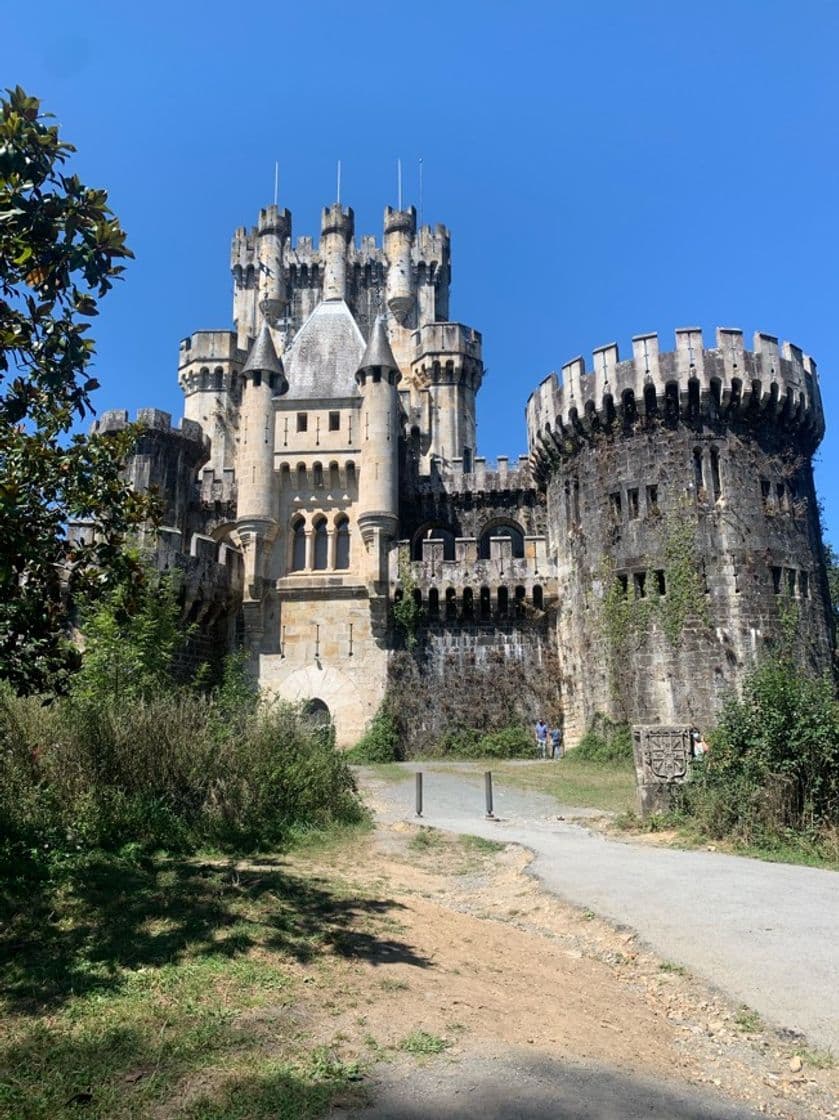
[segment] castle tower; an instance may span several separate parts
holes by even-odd
[[[816,365],[796,347],[756,333],[753,352],[744,349],[742,331],[718,329],[715,348],[705,348],[698,328],[677,330],[675,352],[660,353],[657,335],[636,336],[631,360],[621,362],[616,344],[596,349],[591,373],[580,357],[564,366],[561,386],[552,374],[527,401],[528,435],[532,459],[546,493],[549,533],[558,568],[559,640],[568,739],[573,745],[598,711],[637,724],[712,725],[727,692],[737,687],[767,644],[780,644],[803,665],[822,673],[832,666],[831,620],[811,459],[824,431]]]
[[[413,206],[405,210],[395,210],[387,206],[384,215],[384,237],[383,246],[388,265],[386,285],[386,298],[389,311],[401,325],[406,325],[416,303],[412,271],[412,251],[416,230],[416,212]]]
[[[475,398],[483,378],[482,344],[479,332],[457,323],[430,323],[414,333],[414,355],[411,367],[413,383],[424,388],[428,399],[426,424],[429,436],[428,456],[449,466],[455,459],[463,461],[464,470],[470,471],[476,448],[476,429]]]
[[[374,581],[386,579],[385,544],[396,537],[398,525],[398,468],[399,402],[397,388],[401,376],[390,346],[383,319],[377,318],[356,375],[362,398],[360,437],[361,450],[359,479],[358,518],[359,529],[371,558],[371,574]]]
[[[324,300],[347,299],[347,252],[354,235],[354,214],[351,208],[344,210],[339,202],[323,209],[321,227],[320,254],[323,273],[323,285],[322,296]]]
[[[237,470],[238,493],[237,510],[237,531],[242,544],[245,567],[245,601],[261,602],[263,594],[263,569],[266,547],[273,540],[277,530],[274,485],[274,415],[272,401],[274,394],[284,392],[287,387],[282,364],[276,353],[267,322],[263,322],[259,335],[253,344],[242,372],[242,400],[240,412],[240,437]],[[261,634],[261,618],[253,611],[250,622],[246,611],[246,623]]]
[[[258,276],[258,309],[269,324],[276,324],[287,304],[287,293],[283,267],[283,250],[285,243],[291,236],[291,215],[287,209],[280,212],[275,204],[261,210],[257,226],[256,249]]]

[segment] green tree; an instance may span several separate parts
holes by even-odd
[[[132,256],[119,223],[107,206],[107,192],[90,188],[62,169],[74,148],[59,137],[58,128],[40,110],[40,102],[17,87],[0,98],[0,673],[21,693],[62,687],[75,654],[68,635],[69,605],[80,590],[89,595],[126,575],[125,535],[150,513],[149,499],[133,493],[119,471],[136,433],[132,429],[115,436],[70,436],[71,428],[90,411],[90,394],[98,387],[88,368],[94,353],[88,320],[98,312],[98,301],[124,269],[120,262]],[[91,527],[85,543],[69,539],[66,526],[71,519],[85,519]]]

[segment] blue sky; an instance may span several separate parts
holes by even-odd
[[[181,412],[176,373],[177,340],[195,329],[230,326],[229,238],[235,226],[251,223],[272,194],[274,159],[281,164],[280,202],[293,211],[295,234],[317,234],[321,206],[334,199],[336,159],[343,162],[342,199],[355,208],[357,232],[380,232],[383,207],[396,202],[396,158],[405,164],[406,200],[417,202],[416,161],[424,165],[424,221],[445,222],[453,232],[453,317],[483,331],[488,374],[479,399],[479,448],[488,458],[525,451],[524,402],[541,377],[573,356],[615,339],[628,356],[631,335],[657,329],[669,349],[676,326],[701,325],[710,344],[717,324],[766,331],[801,345],[819,364],[829,429],[816,468],[830,537],[839,543],[839,416],[836,252],[839,229],[839,6],[830,0],[736,0],[696,3],[601,0],[571,3],[428,0],[420,4],[307,2],[243,5],[215,2],[84,3],[41,0],[30,19],[4,24],[0,78],[39,96],[80,151],[74,167],[93,185],[108,187],[137,258],[97,319],[99,409],[151,405]]]

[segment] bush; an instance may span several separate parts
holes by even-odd
[[[597,714],[577,747],[568,753],[568,758],[604,765],[631,765],[633,760],[632,738],[629,726],[624,723],[615,722],[602,714]]]
[[[296,830],[362,820],[363,815],[350,768],[328,738],[308,727],[298,710],[286,705],[269,706],[231,720],[218,702],[183,689],[127,703],[112,697],[90,705],[68,697],[45,707],[37,698],[19,699],[7,688],[0,691],[0,860],[11,866],[38,865],[92,849],[117,850],[128,844],[144,849],[190,850],[202,844],[254,849],[281,844]]]
[[[439,742],[438,753],[445,757],[474,758],[505,758],[532,757],[534,752],[532,736],[527,730],[519,726],[509,726],[501,729],[483,734],[478,730],[470,728],[448,733]]]
[[[832,680],[806,676],[783,656],[762,662],[745,680],[741,697],[731,696],[724,705],[718,725],[709,737],[710,749],[702,764],[694,767],[694,780],[681,791],[681,807],[710,835],[721,838],[729,836],[754,844],[787,843],[792,834],[817,840],[839,824],[839,705]]]
[[[395,719],[386,708],[382,707],[376,714],[362,739],[344,755],[349,762],[358,764],[371,763],[385,763],[399,760],[401,756],[398,730]]]

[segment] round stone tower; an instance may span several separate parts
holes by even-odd
[[[558,633],[568,740],[573,745],[597,712],[638,724],[681,723],[706,727],[713,723],[725,694],[740,681],[766,643],[781,642],[813,670],[827,671],[832,665],[832,626],[811,458],[823,434],[823,414],[815,363],[795,346],[756,333],[753,352],[745,351],[740,330],[718,329],[715,348],[704,348],[699,328],[677,330],[675,352],[660,353],[656,334],[635,337],[632,360],[620,361],[616,344],[596,349],[591,373],[580,357],[564,365],[561,384],[553,374],[530,397],[527,408],[529,446],[537,478],[546,491],[550,546],[558,564]]]
[[[344,210],[340,203],[335,203],[323,209],[322,215],[320,249],[323,271],[323,300],[346,299],[347,277],[347,261],[348,247],[354,237],[354,215],[351,207]]]

